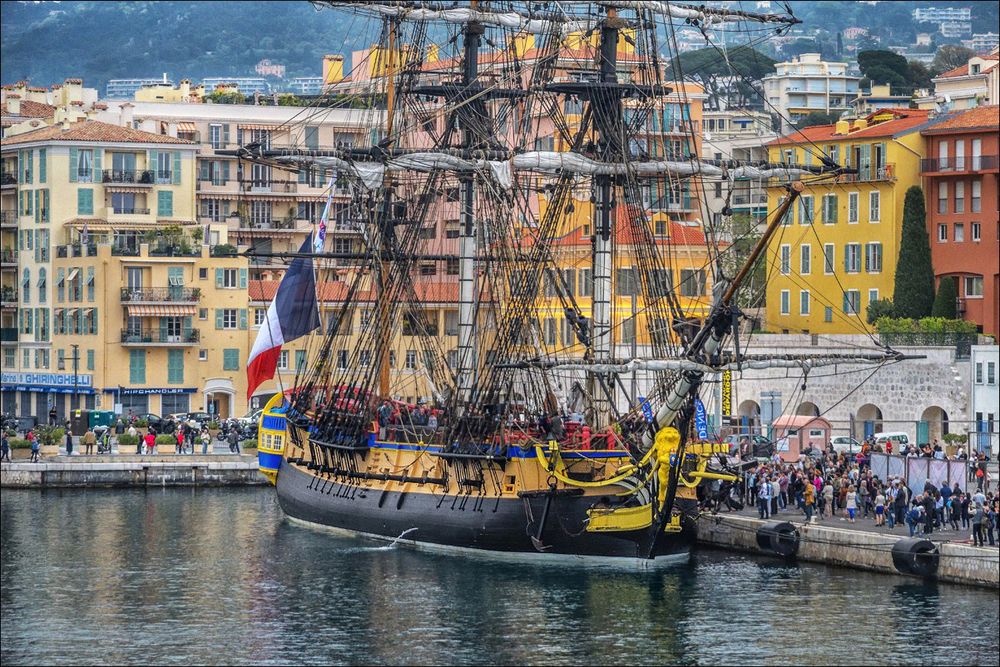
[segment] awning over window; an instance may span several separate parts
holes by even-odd
[[[67,277],[68,282],[69,281],[73,281],[79,273],[79,268],[72,268]]]
[[[197,132],[197,127],[195,123],[191,122],[179,122],[177,126],[178,132]]]
[[[181,305],[139,304],[139,305],[127,305],[129,316],[135,317],[169,317],[176,316],[180,317],[189,316],[194,316],[197,310],[196,306]]]
[[[261,124],[242,124],[238,124],[240,129],[249,130],[274,130],[277,126],[273,125]]]

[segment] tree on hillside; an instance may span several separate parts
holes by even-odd
[[[893,52],[884,50],[861,51],[858,55],[858,64],[864,77],[872,84],[880,85],[887,84],[896,89],[909,87],[909,65],[905,58]]]
[[[931,261],[930,246],[926,229],[926,215],[923,190],[918,186],[912,186],[907,190],[904,202],[900,249],[895,276],[893,300],[896,317],[919,319],[930,315],[934,300],[934,276]]]
[[[748,46],[740,46],[728,50],[725,58],[716,48],[711,47],[681,53],[670,62],[667,75],[676,80],[686,79],[697,81],[704,85],[707,96],[706,108],[721,109],[727,105],[742,108],[759,106],[761,93],[757,83],[765,76],[775,71],[774,65],[776,61]]]
[[[941,278],[931,312],[931,317],[939,317],[947,319],[955,319],[957,314],[957,287],[955,278],[952,275]]]
[[[837,122],[840,117],[840,112],[826,112],[818,111],[816,112],[811,112],[799,121],[794,123],[794,127],[800,130],[807,127],[819,125],[832,124]]]
[[[947,71],[966,64],[970,58],[974,56],[975,52],[965,47],[954,45],[944,45],[939,48],[930,67],[930,71],[933,76],[937,76]]]

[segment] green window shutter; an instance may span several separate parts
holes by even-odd
[[[86,359],[87,359],[86,364],[87,370],[91,371],[95,370],[95,352],[92,348],[87,350]]]
[[[239,370],[239,349],[223,349],[223,370]]]
[[[88,266],[86,274],[87,284],[87,298],[88,302],[95,302],[95,270],[93,266]]]
[[[224,283],[224,270],[220,268],[215,268],[215,285],[217,289],[222,288]]]
[[[202,161],[199,166],[199,179],[203,181],[207,181],[210,179],[209,166],[209,161]]]
[[[46,183],[47,173],[47,153],[46,149],[39,149],[39,183],[42,184]]]
[[[172,286],[176,284],[179,286],[183,283],[184,273],[184,267],[168,267],[168,283]]]
[[[248,270],[242,267],[239,271],[239,287],[242,289],[247,289],[248,283]]]
[[[228,161],[224,161],[220,164],[222,164],[222,177],[224,181],[228,181],[230,176],[230,166]]]
[[[306,176],[307,178],[307,169],[304,167],[299,169],[298,176],[298,183],[306,183],[307,181]]]
[[[34,194],[34,220],[37,225],[40,221],[41,212],[40,199],[40,191],[35,189]]]
[[[27,182],[30,184],[34,182],[34,171],[33,167],[34,157],[34,150],[27,150],[27,161],[28,177]]]
[[[153,182],[156,183],[158,176],[158,151],[151,150],[148,151],[147,164],[147,169],[153,171]]]
[[[173,217],[172,204],[172,197],[173,193],[169,191],[164,191],[162,190],[157,193],[157,215],[160,217]]]
[[[93,215],[93,190],[89,188],[81,188],[77,190],[78,198],[78,215]]]
[[[305,360],[306,356],[304,350],[296,350],[295,355],[295,367],[297,370],[303,368],[305,364]]]
[[[215,311],[215,318],[216,324],[215,329],[219,330],[223,329],[224,322],[223,315],[223,309],[218,309],[218,307]]]
[[[172,183],[175,185],[179,185],[181,181],[181,152],[176,150],[173,154],[172,177]]]
[[[184,380],[184,350],[168,350],[168,384],[183,384]]]
[[[69,177],[69,182],[77,182],[78,152],[78,148],[70,148]]]
[[[44,189],[43,192],[43,210],[42,221],[46,223],[50,221],[50,193],[48,189]]]
[[[102,161],[103,149],[95,148],[93,152],[93,178],[92,182],[99,183],[103,182]]]
[[[230,141],[230,125],[226,124],[222,126],[222,139],[223,143],[227,148]]]
[[[240,330],[246,330],[248,326],[248,309],[239,309],[239,322],[238,322]]]
[[[186,339],[191,335],[193,322],[192,317],[187,316],[182,319],[182,329]]]
[[[145,350],[130,350],[130,383],[135,384],[143,384],[146,382],[145,375],[145,358],[146,354]]]
[[[168,334],[167,319],[166,317],[159,317],[159,339],[161,342],[165,342]]]
[[[97,308],[93,308],[93,315],[91,321],[91,334],[97,335],[98,333],[99,312]]]
[[[230,203],[228,200],[223,202],[222,207],[222,212],[224,217],[228,217],[230,213]]]

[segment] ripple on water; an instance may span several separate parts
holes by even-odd
[[[916,580],[714,551],[697,551],[690,564],[646,573],[519,565],[414,552],[409,549],[315,531],[285,522],[269,489],[167,490],[144,493],[140,491],[3,492],[0,502],[0,662],[71,664],[125,663],[204,664],[254,663],[507,664],[670,664],[674,663],[813,664],[998,664],[997,593],[985,590],[923,583]],[[927,627],[948,629],[927,641]]]

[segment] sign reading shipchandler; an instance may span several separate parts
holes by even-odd
[[[91,374],[77,374],[74,381],[74,374],[35,372],[2,372],[2,383],[4,390],[27,391],[43,391],[61,393],[72,393],[75,387],[79,393],[93,393],[92,384],[93,378]]]

